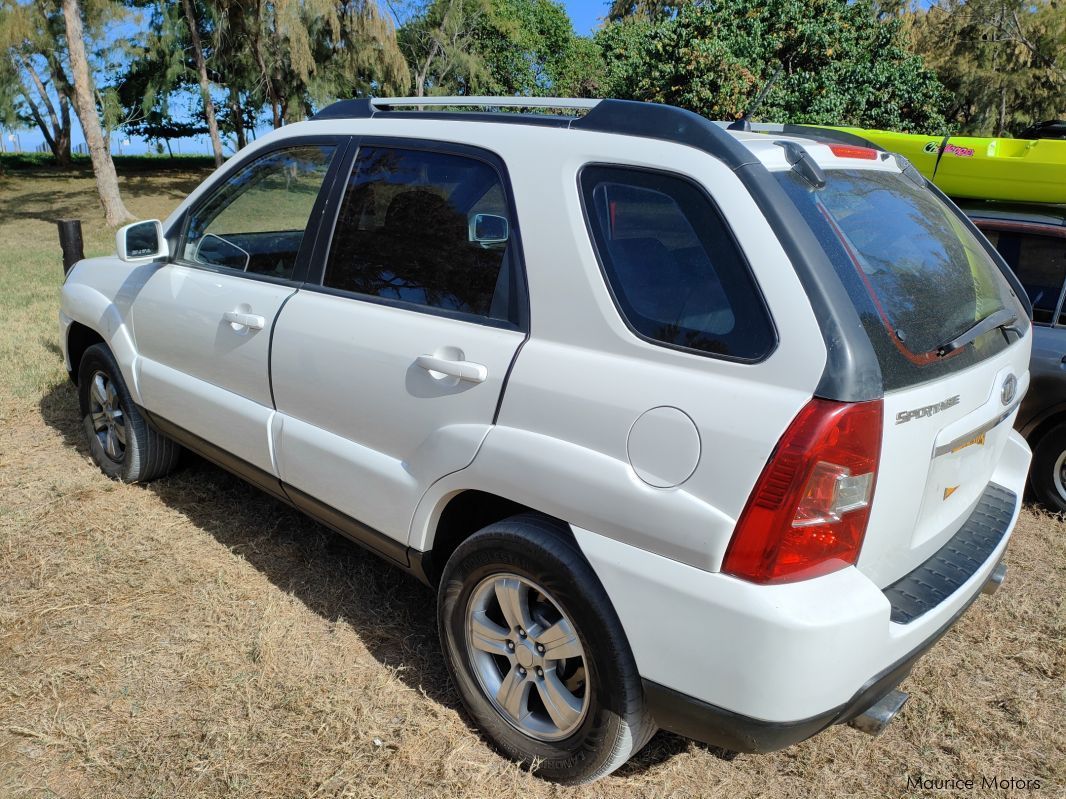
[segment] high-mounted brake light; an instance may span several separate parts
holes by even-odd
[[[831,152],[838,158],[853,158],[869,160],[877,160],[878,156],[878,151],[867,147],[853,145],[831,144],[830,147]]]
[[[869,518],[880,455],[883,417],[882,402],[842,403],[814,398],[802,409],[782,437],[762,473],[737,524],[723,563],[724,572],[756,583],[779,583],[811,578],[851,565],[857,560]]]

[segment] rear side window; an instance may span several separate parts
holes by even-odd
[[[1033,321],[1050,325],[1061,294],[1066,271],[1066,238],[1012,231],[986,230],[985,234],[1014,271],[1026,290],[1033,307]]]
[[[1023,326],[1026,312],[1002,273],[979,239],[937,196],[898,173],[878,170],[829,170],[825,187],[816,191],[793,172],[780,172],[775,175],[811,226],[843,281],[878,354],[886,390],[912,385],[973,364],[1005,348],[1009,342],[1004,332],[997,328],[941,358],[939,348],[972,328],[977,322],[1005,308],[1015,313]]]
[[[625,321],[638,335],[653,342],[739,360],[754,361],[769,355],[775,344],[774,327],[748,267],[733,236],[706,194],[689,180],[657,172],[606,166],[589,166],[582,171],[580,181],[586,217],[608,286]]]
[[[474,158],[445,153],[387,147],[362,147],[347,186],[328,257],[323,284],[330,288],[408,305],[515,323],[517,305],[511,266],[514,257],[509,207],[501,178],[491,164]]]

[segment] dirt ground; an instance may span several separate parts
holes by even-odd
[[[109,482],[87,459],[72,387],[61,365],[55,322],[61,273],[53,219],[67,215],[84,219],[89,253],[113,250],[87,173],[38,170],[0,178],[0,797],[547,797],[1066,796],[1066,521],[1026,508],[1007,554],[1008,580],[994,597],[982,598],[903,683],[913,698],[886,733],[877,740],[840,727],[776,754],[735,756],[663,733],[620,772],[588,788],[565,789],[543,782],[500,758],[471,727],[445,677],[436,637],[431,591],[220,470],[190,457],[176,475],[144,487]],[[164,216],[205,172],[123,174],[122,185],[130,208],[141,217]],[[915,779],[975,779],[974,788],[925,789],[908,782]],[[1031,782],[1028,789],[1003,788],[1008,780]]]

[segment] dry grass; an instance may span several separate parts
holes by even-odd
[[[215,468],[194,460],[172,477],[143,488],[109,482],[90,464],[80,434],[74,396],[60,364],[54,325],[60,270],[52,218],[70,214],[85,219],[89,251],[111,249],[89,180],[84,173],[34,172],[0,179],[0,682],[0,797],[122,797],[559,796],[878,796],[931,795],[906,788],[908,775],[1041,779],[1040,795],[1065,795],[1066,522],[1026,509],[1007,557],[1012,572],[996,597],[981,600],[903,685],[914,696],[899,720],[878,740],[839,728],[777,754],[726,759],[715,751],[662,733],[623,771],[587,789],[567,790],[539,781],[497,756],[471,728],[442,672],[430,591]],[[124,188],[134,213],[158,217],[203,175],[125,176]],[[1021,795],[979,788],[958,795]]]

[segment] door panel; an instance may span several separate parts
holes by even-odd
[[[361,148],[344,189],[328,253],[318,254],[309,274],[323,274],[324,289],[302,291],[287,303],[276,325],[270,365],[278,417],[275,427],[280,477],[287,484],[405,545],[416,503],[435,480],[470,464],[493,421],[510,365],[525,335],[517,329],[525,306],[518,237],[502,164],[494,156],[457,145],[379,141]]]
[[[139,353],[139,381],[143,402],[150,411],[270,473],[275,473],[267,426],[273,410],[267,366],[269,354],[270,327],[284,301],[295,292],[294,286],[254,280],[171,263],[157,269],[133,303],[133,325]],[[256,329],[226,321],[225,315],[234,311],[263,318],[263,328]]]
[[[330,172],[336,152],[346,150],[346,141],[303,140],[256,155],[222,173],[196,205],[187,213],[175,263],[160,265],[131,302],[134,333],[139,355],[139,382],[145,407],[152,413],[274,476],[276,472],[269,428],[274,413],[269,372],[271,329],[281,307],[295,292],[309,259],[327,193],[320,188],[333,182]]]
[[[518,332],[317,292],[302,291],[286,304],[276,326],[271,368],[280,426],[277,442],[280,479],[392,538],[406,542],[414,507],[432,481],[469,464],[491,425],[508,368],[524,336]],[[430,371],[415,363],[422,354],[483,365],[486,378],[480,383]]]

